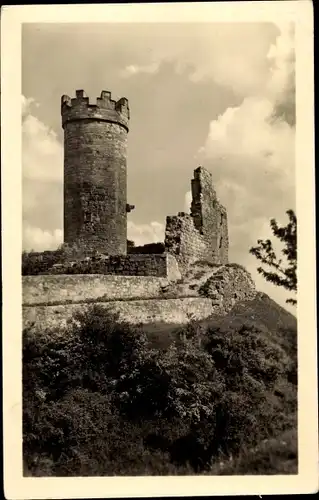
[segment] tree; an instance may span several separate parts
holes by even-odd
[[[297,217],[293,210],[289,210],[285,213],[288,215],[289,221],[286,226],[280,227],[275,219],[271,219],[270,224],[271,229],[275,237],[279,239],[284,245],[282,252],[285,258],[285,263],[282,259],[278,259],[274,250],[272,243],[269,239],[265,240],[257,240],[258,246],[250,248],[250,253],[254,255],[261,262],[273,270],[268,271],[259,266],[257,270],[266,280],[291,292],[297,292]],[[295,304],[298,302],[293,298],[288,298],[285,303]]]
[[[135,242],[132,240],[127,240],[127,249],[130,250],[130,249],[135,247]]]

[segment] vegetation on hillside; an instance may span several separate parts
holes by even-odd
[[[160,336],[154,327],[135,327],[121,323],[102,308],[94,305],[75,317],[67,335],[56,335],[52,332],[35,333],[32,329],[23,331],[23,440],[25,472],[34,476],[98,475],[167,475],[203,473],[277,474],[297,473],[296,412],[296,370],[295,323],[283,320],[281,330],[276,329],[276,319],[267,325],[263,319],[269,316],[269,310],[263,317],[261,304],[250,316],[240,313],[240,305],[236,314],[199,323],[193,322],[184,327],[172,327]],[[286,341],[278,340],[285,328]],[[273,452],[283,459],[274,461]]]
[[[297,217],[293,210],[287,210],[289,221],[286,226],[280,227],[275,219],[270,220],[270,226],[274,236],[280,240],[284,245],[282,252],[286,262],[276,256],[272,243],[269,239],[257,241],[258,245],[250,249],[250,253],[254,255],[263,264],[272,270],[266,270],[260,266],[257,270],[267,281],[284,288],[290,292],[297,292]],[[296,298],[288,298],[285,303],[296,304]]]

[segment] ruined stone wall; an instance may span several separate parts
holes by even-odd
[[[79,259],[71,250],[71,253],[60,253],[56,251],[38,252],[31,253],[24,261],[22,268],[22,272],[23,276],[51,275],[90,274],[112,275],[125,276],[139,276],[164,277],[172,281],[178,280],[181,276],[177,262],[174,256],[168,253],[158,254],[134,254],[103,257],[98,258],[92,257],[87,257],[83,260]]]
[[[67,325],[76,311],[81,312],[94,303],[109,309],[113,313],[119,313],[121,319],[134,323],[153,323],[164,322],[174,324],[185,324],[191,319],[203,319],[213,315],[224,316],[237,304],[252,301],[257,295],[255,284],[251,276],[242,266],[235,264],[228,264],[211,268],[215,272],[207,274],[207,279],[203,280],[197,290],[192,287],[193,296],[178,295],[185,293],[185,289],[174,288],[166,290],[172,285],[168,279],[155,277],[84,275],[69,276],[65,275],[53,276],[29,276],[23,277],[23,327],[33,326],[36,330],[41,330],[54,328],[60,329]],[[167,290],[171,296],[166,295]],[[63,331],[58,332],[63,336]]]
[[[206,282],[201,285],[198,291],[200,295],[212,299],[212,303],[214,307],[219,307],[220,313],[227,313],[238,302],[254,299],[257,293],[255,284],[249,272],[244,268],[237,264],[228,264],[224,266],[221,266],[208,278]]]
[[[214,188],[212,182],[212,174],[200,166],[194,172],[194,178],[191,183],[192,195],[191,214],[193,218],[195,226],[203,236],[212,254],[212,260],[217,263],[224,264],[228,262],[228,236],[227,213],[225,209],[219,202]]]
[[[168,284],[167,278],[158,277],[115,276],[95,275],[42,275],[38,276],[27,276],[23,277],[23,306],[64,304],[73,303],[99,301],[103,300],[107,301],[119,299],[124,300],[136,298],[146,298],[159,297],[161,288]]]
[[[120,256],[110,256],[108,260],[105,263],[105,269],[104,273],[110,275],[135,276],[143,276],[164,277],[173,281],[180,278],[180,274],[178,266],[174,256],[165,254],[130,254],[132,255]]]
[[[180,213],[176,216],[168,216],[166,220],[165,245],[167,251],[176,257],[182,272],[193,262],[199,260],[205,260],[217,264],[226,264],[228,261],[228,234],[227,213],[225,209],[219,202],[215,191],[212,184],[212,177],[210,173],[201,167],[194,171],[194,178],[191,183],[192,193],[191,215]]]
[[[52,265],[49,258],[48,266],[41,262],[41,254],[35,254],[30,256],[28,267],[23,273],[24,276],[39,275],[49,275],[76,274],[80,275],[85,274],[117,275],[122,276],[142,276],[165,277],[173,281],[177,280],[181,277],[178,265],[174,256],[166,253],[162,254],[135,254],[111,256],[99,259],[72,260],[71,258],[65,258],[59,262]]]
[[[106,264],[107,267],[106,274],[122,275],[129,276],[148,276],[167,277],[167,267],[166,256],[154,254],[155,255],[137,255],[115,256],[111,256]]]
[[[206,243],[204,236],[195,228],[193,218],[187,214],[181,213],[176,216],[168,216],[166,220],[165,243],[166,251],[174,255],[177,261],[181,272],[184,272],[191,263],[197,260],[210,260],[211,253]]]
[[[177,281],[181,277],[175,258],[169,255],[133,255],[131,256],[118,256],[111,258],[105,273],[95,274],[90,273],[86,274],[45,274],[22,277],[23,304],[27,305],[34,304],[48,304],[70,302],[89,301],[99,299],[111,300],[118,299],[147,298],[159,296],[163,287],[167,286],[169,282]]]
[[[183,298],[179,299],[157,300],[159,299],[149,300],[115,301],[111,302],[100,302],[99,306],[109,309],[111,313],[119,313],[119,319],[134,324],[150,324],[155,323],[184,324],[188,323],[191,318],[198,320],[204,319],[210,316],[214,311],[211,299],[203,298]],[[64,329],[68,324],[75,313],[85,311],[83,310],[91,304],[67,304],[63,305],[55,305],[49,306],[39,305],[28,307],[23,307],[22,315],[24,328],[32,326],[36,329],[47,330],[54,330],[55,334],[64,335]]]
[[[63,96],[61,104],[62,124],[64,129],[64,242],[70,245],[75,245],[83,249],[83,253],[94,250],[114,255],[121,255],[126,254],[127,237],[127,177],[126,166],[129,111],[127,100],[122,98],[118,102],[112,101],[110,92],[103,91],[95,104],[90,104],[83,91],[77,91],[75,99],[71,99],[67,96]]]

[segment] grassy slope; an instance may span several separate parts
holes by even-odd
[[[272,341],[273,340],[290,353],[295,353],[297,336],[297,321],[295,317],[265,294],[259,292],[254,300],[237,303],[231,311],[224,316],[213,316],[200,322],[204,325],[208,324],[217,328],[226,329],[243,325],[244,324],[252,324],[257,328],[262,328]],[[162,323],[144,325],[143,328],[154,342],[159,347],[172,341],[175,337],[175,331],[179,330],[179,325]]]
[[[277,343],[282,347],[290,354],[295,353],[297,338],[297,318],[275,302],[267,295],[262,293],[258,293],[255,299],[251,301],[247,301],[236,304],[232,310],[225,317],[212,317],[209,322],[223,329],[230,327],[240,326],[245,323],[252,324],[256,327],[264,330],[271,340]]]
[[[246,324],[253,324],[257,329],[262,329],[267,337],[273,341],[277,342],[288,352],[292,354],[296,353],[296,344],[297,322],[295,317],[276,303],[266,295],[259,293],[254,300],[238,303],[226,316],[213,316],[201,323],[227,330]],[[212,469],[207,473],[213,475],[275,474],[297,474],[297,434],[296,429],[291,429],[273,439],[263,442],[255,449],[243,449],[239,455],[230,459],[222,460],[212,465]],[[144,329],[156,347],[165,349],[176,337],[176,332],[181,328],[177,325],[169,324],[155,324],[151,325],[145,325]],[[192,473],[181,468],[175,470],[175,466],[167,462],[164,468],[163,474],[187,474]],[[169,470],[165,471],[167,466]]]
[[[213,316],[201,322],[203,324],[208,324],[225,330],[245,324],[251,324],[263,330],[269,339],[277,343],[291,355],[296,354],[297,344],[297,321],[296,317],[283,308],[265,294],[259,292],[254,300],[238,303],[226,316]],[[215,463],[207,474],[211,475],[280,474],[298,474],[298,466],[297,452],[298,446],[296,429],[292,429],[273,439],[263,442],[254,450],[242,450],[239,456]],[[154,324],[144,327],[150,337],[157,346],[165,348],[166,344],[173,340],[178,330],[178,325]]]
[[[206,474],[215,475],[257,475],[280,474],[298,474],[298,460],[296,451],[298,447],[297,440],[297,431],[292,429],[282,434],[276,438],[262,442],[259,446],[252,450],[242,450],[238,456],[218,463],[213,464],[212,469]]]

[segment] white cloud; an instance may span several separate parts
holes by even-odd
[[[293,26],[289,24],[285,25],[279,25],[280,33],[276,40],[276,43],[271,46],[268,52],[267,57],[272,64],[270,77],[267,83],[268,89],[275,94],[275,98],[277,98],[277,94],[284,93],[287,89],[291,78],[295,73],[294,33]]]
[[[248,253],[250,248],[259,239],[270,238],[273,242],[273,237],[269,227],[270,218],[280,219],[286,224],[285,211],[295,207],[295,131],[293,118],[294,104],[294,45],[293,34],[288,27],[283,27],[282,32],[268,54],[271,65],[267,78],[258,93],[243,99],[242,104],[235,108],[229,108],[220,116],[210,123],[208,136],[198,156],[206,167],[212,172],[215,186],[219,197],[228,210],[230,242],[230,260],[244,264],[249,269],[260,288],[275,298],[283,305],[287,296],[286,292],[267,283],[257,273],[258,261]]]
[[[56,228],[60,218],[59,201],[56,196],[63,179],[63,149],[54,132],[37,118],[34,114],[38,105],[33,98],[21,97],[22,114],[22,195],[24,227],[23,238],[23,248],[41,250],[56,248],[62,240],[62,229],[52,229],[52,223]],[[52,221],[48,227],[48,220]]]
[[[136,65],[134,64],[126,66],[122,72],[121,71],[121,76],[126,77],[132,76],[135,75],[139,73],[154,74],[158,72],[159,70],[160,63],[159,62],[155,62],[147,65]]]
[[[33,105],[38,107],[38,105],[33,98],[26,98],[23,94],[21,97],[22,115],[23,118],[27,115],[29,114],[30,110]]]
[[[128,239],[133,240],[136,246],[143,245],[147,243],[155,243],[164,241],[165,231],[165,225],[155,221],[148,224],[136,224],[132,221],[128,221]]]
[[[46,181],[62,181],[63,167],[63,149],[61,144],[58,140],[55,132],[51,130],[37,118],[32,113],[32,108],[36,104],[32,98],[26,98],[22,95],[22,145],[23,177],[27,179]]]
[[[157,71],[159,66],[163,62],[174,63],[177,72],[187,72],[189,79],[194,82],[199,82],[205,80],[212,80],[221,85],[230,87],[237,93],[241,95],[249,95],[262,85],[269,66],[267,55],[269,48],[269,44],[276,30],[274,25],[267,23],[204,23],[183,25],[182,22],[179,26],[173,25],[165,25],[165,33],[161,27],[154,27],[151,32],[145,33],[143,39],[138,37],[134,40],[135,58],[132,63],[123,73],[128,76],[141,72],[152,73]]]
[[[23,249],[28,251],[32,250],[39,251],[56,249],[63,241],[63,233],[61,229],[56,229],[52,231],[42,229],[37,227],[33,227],[26,223],[23,229]],[[133,240],[136,246],[143,245],[147,243],[155,243],[164,241],[165,231],[165,225],[155,221],[148,224],[136,224],[130,221],[128,223],[128,239]]]
[[[23,249],[28,251],[35,250],[33,251],[53,250],[57,249],[63,240],[63,235],[61,229],[57,229],[51,232],[43,230],[39,228],[26,225],[23,229]]]
[[[189,191],[185,194],[184,205],[184,210],[186,213],[190,213],[190,209],[192,200],[192,195],[191,191]]]
[[[204,147],[201,151],[205,157],[217,159],[224,163],[220,173],[225,174],[224,181],[232,169],[232,176],[227,180],[231,181],[235,178],[236,184],[241,179],[248,185],[256,182],[256,171],[260,177],[267,172],[269,178],[275,175],[278,183],[279,177],[281,182],[288,183],[290,187],[294,187],[294,149],[295,131],[286,121],[280,120],[272,122],[271,117],[275,104],[262,97],[246,98],[238,108],[228,108],[224,114],[211,122],[208,136]],[[251,165],[252,160],[256,165]]]

